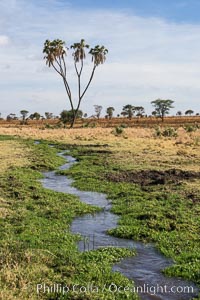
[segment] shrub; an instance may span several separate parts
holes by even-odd
[[[162,136],[167,137],[177,137],[177,130],[175,128],[171,127],[169,127],[165,128],[162,132]]]
[[[96,122],[90,124],[91,129],[92,128],[94,128],[98,125],[95,123]]]
[[[122,128],[127,128],[129,126],[127,124],[123,123],[119,126]]]
[[[123,132],[124,130],[125,129],[120,126],[118,126],[116,127],[115,128],[111,133],[115,135],[121,135]]]
[[[155,135],[158,136],[162,136],[162,132],[160,127],[158,126],[157,126],[153,129],[155,129]]]
[[[177,130],[175,128],[171,127],[167,127],[163,129],[162,129],[159,127],[155,127],[155,135],[159,137],[161,136],[166,137],[177,137]]]
[[[184,128],[186,132],[193,132],[197,130],[198,129],[198,125],[189,125],[189,124],[184,127]]]
[[[45,128],[47,129],[51,129],[53,127],[49,124],[45,124]]]

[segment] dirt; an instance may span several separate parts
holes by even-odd
[[[130,171],[123,171],[111,173],[107,174],[106,177],[108,180],[116,182],[125,182],[139,184],[142,186],[155,185],[174,184],[178,184],[183,180],[188,180],[200,178],[200,172],[186,171],[175,169],[171,169],[164,171],[152,170]]]
[[[195,192],[190,192],[192,193],[186,193],[186,197],[191,200],[193,201],[191,202],[198,204],[196,203],[200,203],[200,198],[199,194]]]

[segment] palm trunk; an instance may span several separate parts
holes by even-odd
[[[70,128],[73,128],[77,117],[78,111],[80,106],[80,102],[79,105],[78,105],[76,110],[72,112],[74,113],[73,118],[70,125]]]
[[[74,127],[75,122],[76,118],[76,116],[74,116],[72,120],[70,125],[70,129]]]

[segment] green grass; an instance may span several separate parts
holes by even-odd
[[[140,186],[133,184],[122,182],[113,182],[105,179],[108,172],[114,172],[122,169],[121,166],[117,167],[121,162],[110,163],[109,158],[109,154],[98,153],[95,148],[81,147],[81,146],[71,150],[72,155],[77,157],[79,163],[73,166],[70,170],[64,171],[61,173],[72,176],[75,180],[74,186],[84,190],[96,191],[106,193],[112,201],[112,211],[120,216],[119,226],[109,231],[109,234],[119,237],[126,238],[148,242],[154,242],[157,248],[165,255],[174,260],[174,265],[164,270],[164,273],[170,276],[177,276],[191,280],[200,285],[200,241],[199,237],[200,219],[200,207],[198,203],[193,203],[192,200],[188,199],[183,196],[182,189],[184,189],[184,185],[177,186],[173,185],[157,186],[148,187],[143,191]]]
[[[14,136],[6,135],[0,135],[0,141],[12,140],[16,138]]]
[[[11,213],[5,218],[0,220],[0,296],[4,299],[39,299],[73,299],[137,299],[137,295],[126,292],[122,294],[114,294],[110,292],[108,287],[113,282],[119,286],[127,286],[132,284],[129,280],[120,274],[111,272],[113,263],[120,260],[120,258],[134,254],[134,252],[126,249],[108,248],[81,253],[77,249],[76,243],[80,237],[73,235],[70,231],[70,224],[73,218],[82,214],[89,213],[93,213],[99,209],[82,203],[75,196],[44,189],[39,181],[43,177],[39,171],[56,169],[59,165],[63,163],[63,159],[56,155],[56,150],[49,147],[45,142],[35,146],[32,141],[22,141],[31,151],[29,167],[10,167],[7,172],[2,175],[0,192],[2,196],[8,204]],[[104,291],[100,289],[98,293],[70,292],[62,296],[60,293],[44,293],[36,294],[36,284],[44,283],[50,286],[56,283],[67,285],[71,287],[76,284],[85,286],[89,283],[93,283],[96,286],[101,287],[106,283],[106,287]]]

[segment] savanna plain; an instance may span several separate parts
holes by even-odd
[[[95,213],[99,208],[84,204],[75,196],[44,189],[39,181],[42,177],[42,171],[54,170],[64,163],[63,159],[56,154],[60,150],[69,150],[71,155],[77,159],[78,163],[68,170],[57,172],[71,177],[75,180],[73,184],[80,189],[105,193],[112,202],[112,211],[120,217],[118,226],[109,231],[109,234],[118,237],[153,243],[160,252],[173,260],[174,264],[162,271],[168,276],[181,277],[200,285],[200,168],[200,129],[179,127],[175,132],[171,129],[168,134],[163,134],[163,128],[100,128],[56,129],[22,128],[0,128],[0,159],[1,163],[0,174],[1,181],[0,192],[0,267],[0,299],[139,299],[138,295],[127,292],[123,294],[114,294],[107,290],[99,294],[70,292],[64,295],[53,293],[36,294],[36,285],[44,281],[48,286],[57,283],[71,285],[75,284],[84,285],[92,281],[97,286],[114,282],[120,286],[130,285],[130,280],[117,272],[112,272],[112,265],[123,257],[138,255],[133,250],[110,247],[79,253],[76,244],[80,237],[70,233],[70,225],[74,217],[88,213]],[[40,144],[36,145],[34,140],[41,140]],[[48,147],[53,143],[55,148]]]

